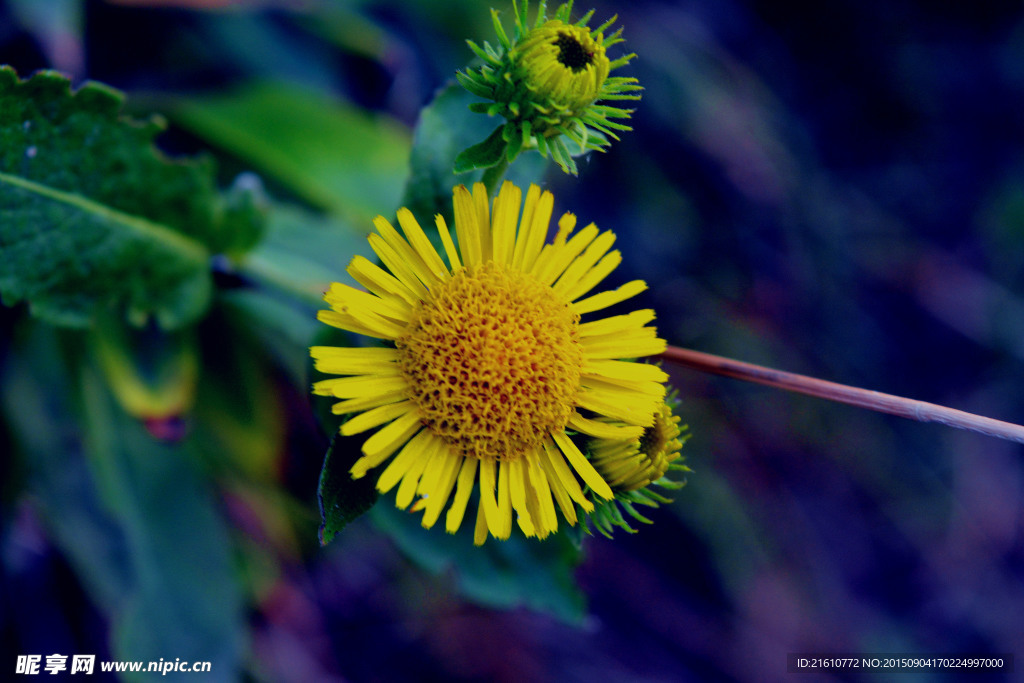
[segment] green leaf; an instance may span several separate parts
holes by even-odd
[[[87,364],[80,335],[59,335],[51,328],[35,324],[13,351],[15,362],[8,365],[2,383],[3,406],[21,450],[32,456],[25,459],[34,496],[40,501],[47,526],[111,624],[114,658],[153,661],[164,658],[212,662],[211,680],[236,680],[242,663],[244,622],[241,595],[233,570],[229,534],[210,490],[197,473],[191,443],[167,444],[151,439],[142,426],[118,408],[95,368]],[[73,417],[81,409],[81,420]]]
[[[171,103],[170,114],[177,123],[250,164],[269,180],[275,181],[316,207],[367,225],[374,216],[396,210],[405,177],[409,151],[409,134],[401,125],[385,118],[371,116],[364,111],[335,98],[287,83],[259,82],[250,84],[230,93],[188,99]]]
[[[122,592],[132,585],[131,563],[123,534],[101,501],[83,452],[79,426],[73,418],[72,383],[69,379],[68,347],[80,350],[84,345],[79,333],[62,345],[57,333],[51,328],[33,324],[31,334],[21,336],[0,370],[0,393],[5,417],[27,472],[27,487],[38,502],[49,532],[71,563],[78,577],[99,607],[110,614],[122,600]]]
[[[103,85],[88,82],[72,94],[67,77],[43,71],[23,81],[8,67],[0,67],[0,251],[0,295],[8,305],[27,300],[33,313],[56,325],[87,326],[99,312],[113,309],[139,326],[152,315],[162,327],[177,327],[193,321],[204,312],[212,292],[208,264],[211,253],[233,250],[237,243],[251,243],[260,226],[255,215],[224,205],[214,187],[212,164],[207,160],[170,161],[154,148],[153,138],[163,127],[158,119],[138,123],[119,116],[124,96]],[[221,230],[230,220],[231,230]]]
[[[81,197],[0,173],[0,252],[0,295],[7,306],[26,300],[33,314],[55,325],[86,327],[101,313],[114,309],[139,326],[153,315],[162,327],[175,328],[197,319],[209,304],[212,284],[207,268],[209,253],[198,242],[158,225],[108,208]]]
[[[510,609],[522,606],[551,614],[570,623],[580,623],[585,613],[585,599],[574,579],[574,569],[580,558],[580,551],[564,533],[558,533],[544,540],[528,539],[514,532],[508,541],[489,538],[483,547],[473,546],[472,514],[467,512],[467,519],[455,535],[447,534],[440,525],[428,530],[419,525],[420,515],[397,509],[391,500],[384,500],[371,511],[371,518],[380,529],[389,535],[412,561],[434,574],[453,574],[458,590],[470,600],[492,607]]]
[[[501,135],[501,128],[492,132],[494,122],[489,118],[472,113],[468,107],[476,98],[459,85],[452,83],[439,90],[432,103],[422,110],[414,134],[409,177],[402,203],[420,218],[421,224],[430,225],[433,215],[440,213],[450,222],[452,217],[452,188],[459,183],[469,185],[480,180],[482,173],[480,168],[455,176],[456,156],[483,139]],[[537,155],[524,155],[508,170],[507,177],[522,187],[540,181],[547,166],[546,160]]]
[[[377,476],[372,472],[360,479],[353,479],[349,473],[350,466],[361,456],[360,449],[363,439],[342,436],[336,433],[327,452],[319,481],[318,496],[322,522],[319,532],[321,545],[327,545],[349,523],[372,508],[378,499],[376,487]]]
[[[508,145],[503,136],[505,125],[500,125],[483,141],[464,150],[457,155],[454,164],[454,173],[459,174],[476,169],[488,168],[497,164],[505,156]]]
[[[402,204],[423,220],[439,213],[450,219],[452,215],[452,188],[458,181],[468,185],[480,178],[480,171],[474,171],[458,178],[454,175],[455,159],[460,152],[489,135],[494,124],[483,117],[472,114],[467,107],[476,98],[456,84],[449,84],[438,92],[431,104],[422,110],[414,134],[410,165],[410,173]]]
[[[356,228],[349,222],[336,216],[322,217],[295,206],[278,205],[269,213],[266,232],[261,243],[237,265],[239,274],[269,289],[286,295],[314,308],[323,308],[323,294],[332,282],[355,283],[344,270],[357,253],[372,259],[376,258],[369,246],[365,231]]]

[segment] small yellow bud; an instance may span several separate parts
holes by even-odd
[[[621,29],[608,36],[604,33],[614,21],[614,17],[595,30],[587,26],[591,12],[575,23],[570,22],[571,3],[563,4],[551,20],[544,16],[544,2],[533,25],[527,23],[528,3],[519,8],[514,3],[516,18],[515,32],[510,40],[493,12],[499,46],[493,47],[485,42],[482,48],[470,41],[469,45],[483,62],[481,67],[457,73],[458,80],[470,92],[489,101],[470,105],[473,111],[504,117],[505,121],[483,142],[464,151],[456,161],[456,172],[492,166],[504,161],[511,162],[524,149],[537,149],[542,155],[551,157],[566,173],[578,172],[573,157],[591,150],[603,151],[617,136],[617,132],[631,129],[616,119],[628,119],[633,110],[606,104],[611,100],[638,100],[640,87],[635,78],[613,77],[609,73],[631,61],[632,53],[611,62],[606,54],[607,48],[622,41]]]

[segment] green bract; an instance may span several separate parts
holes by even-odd
[[[494,9],[492,15],[499,43],[494,47],[485,41],[482,48],[472,41],[466,41],[484,65],[456,74],[459,81],[469,92],[491,101],[471,104],[472,111],[503,116],[506,120],[486,140],[465,150],[456,160],[456,173],[513,161],[523,149],[536,148],[542,155],[551,157],[566,173],[577,174],[577,168],[573,156],[592,150],[603,151],[609,144],[609,138],[618,139],[616,132],[631,129],[614,119],[627,119],[633,111],[598,101],[638,100],[640,87],[635,78],[609,76],[610,72],[628,63],[636,55],[630,54],[610,62],[606,54],[607,48],[622,41],[621,28],[606,37],[605,32],[615,20],[615,16],[595,30],[586,26],[594,11],[574,23],[569,23],[572,1],[561,5],[551,20],[546,17],[546,2],[542,2],[532,26],[527,20],[529,1],[524,0],[521,8],[513,1],[516,19],[513,37],[509,39]]]

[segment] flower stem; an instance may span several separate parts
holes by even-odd
[[[700,371],[734,378],[894,415],[923,422],[932,422],[1024,444],[1024,426],[997,420],[938,405],[840,384],[743,362],[715,355],[669,346],[662,356],[666,360]]]
[[[501,160],[493,166],[487,168],[484,172],[482,179],[487,191],[489,197],[494,197],[497,190],[509,166],[508,158],[503,154]]]

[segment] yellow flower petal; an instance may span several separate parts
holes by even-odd
[[[582,416],[577,411],[570,420],[569,427],[586,435],[610,440],[619,439],[629,439],[640,438],[644,430],[643,426],[616,424],[588,419]]]
[[[386,453],[391,454],[400,446],[405,443],[422,428],[417,412],[413,411],[395,420],[371,436],[364,444],[362,450],[365,455],[375,459]]]
[[[425,456],[430,455],[427,446],[429,442],[429,432],[422,430],[410,439],[396,456],[379,476],[376,486],[381,493],[386,493],[399,483],[417,460],[425,460]],[[364,458],[375,461],[381,462],[391,454],[380,448],[372,455],[367,454]],[[360,465],[360,460],[353,467]],[[385,453],[382,460],[381,453]]]
[[[574,302],[571,307],[579,313],[583,314],[609,307],[637,295],[647,289],[646,283],[640,280],[635,280],[625,284],[614,290],[599,293],[582,300]]]
[[[434,277],[437,282],[451,275],[427,236],[409,209],[403,207],[396,212],[399,223],[414,250],[421,258]]]
[[[416,410],[415,405],[410,401],[403,402],[386,405],[372,409],[350,419],[341,426],[340,433],[347,436],[363,432],[369,429],[376,427]]]
[[[605,499],[613,499],[613,494],[609,486],[600,475],[586,459],[573,442],[563,433],[556,433],[552,435],[555,442],[570,463],[583,480],[592,490]]]
[[[464,458],[458,478],[455,498],[446,516],[446,531],[453,534],[458,530],[462,522],[469,499],[475,482],[478,460],[470,458]]]
[[[493,250],[493,257],[496,262],[503,264],[510,264],[515,246],[516,230],[521,202],[521,190],[510,182],[506,181],[503,185],[494,203]]]

